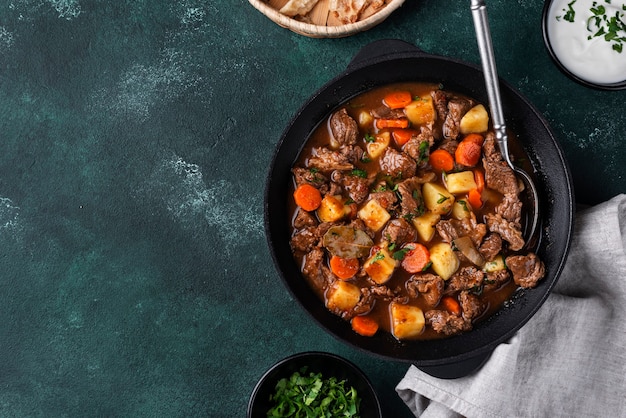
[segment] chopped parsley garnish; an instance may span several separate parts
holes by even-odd
[[[395,260],[403,260],[407,253],[411,251],[412,248],[410,248],[406,247],[393,253],[393,255],[392,255]]]
[[[440,197],[437,201],[438,204],[440,204],[444,202],[449,199],[449,196],[444,196],[444,195],[440,193],[439,195]]]
[[[367,178],[367,171],[360,169],[353,169],[351,172],[352,175],[358,177],[363,178]]]
[[[595,1],[590,9],[593,15],[587,20],[587,30],[594,34],[588,36],[588,40],[598,37],[603,37],[604,40],[612,44],[612,49],[619,53],[623,51],[623,44],[626,40],[626,24],[623,19],[624,17],[624,6],[622,6],[622,11],[616,11],[615,16],[608,16],[606,8],[602,5],[598,5]],[[605,3],[610,4],[610,1],[605,0]]]
[[[574,22],[575,16],[575,11],[573,7],[574,3],[578,0],[573,0],[567,5],[568,7],[567,9],[563,9],[564,12],[567,12],[563,15],[563,19],[569,22]],[[557,20],[559,20],[561,16],[557,16]]]
[[[458,200],[458,202],[462,207],[465,212],[469,212],[470,210],[467,205],[467,201],[466,201],[462,199],[460,200]]]
[[[270,396],[270,400],[276,403],[267,413],[267,417],[282,417],[291,416],[314,417],[324,417],[329,416],[336,417],[358,417],[360,400],[355,387],[348,387],[346,380],[339,380],[333,376],[327,379],[323,377],[321,373],[306,373],[306,366],[298,372],[293,373],[289,378],[283,378],[277,383],[274,394]]]
[[[417,163],[419,164],[428,160],[429,156],[429,153],[430,145],[428,141],[422,141],[419,145],[418,150],[419,152],[418,159]]]
[[[380,251],[378,251],[375,255],[373,259],[372,258],[372,262],[377,262],[375,261],[383,260],[385,259],[385,255]]]
[[[370,133],[366,133],[364,138],[366,142],[375,142],[376,140],[376,138],[372,135]]]
[[[411,221],[416,217],[416,215],[411,213],[409,213],[402,216],[405,220],[410,222]]]
[[[619,53],[623,51],[623,45],[626,40],[626,22],[624,21],[626,9],[626,5],[622,5],[620,10],[616,11],[614,15],[609,15],[605,6],[598,1],[594,1],[589,9],[592,15],[587,21],[587,30],[590,34],[586,37],[589,41],[595,38],[601,38],[610,43],[613,50]],[[565,12],[563,16],[557,16],[556,20],[563,20],[573,23],[577,14],[573,6],[577,0],[572,0],[563,11]],[[603,0],[603,4],[611,4],[611,0]]]

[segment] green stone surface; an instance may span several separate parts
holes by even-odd
[[[377,39],[404,39],[427,52],[480,63],[468,1],[409,0],[386,21],[366,32],[342,39],[309,39],[274,24],[245,1],[47,0],[14,0],[0,3],[0,417],[242,417],[256,381],[274,362],[297,352],[315,350],[335,352],[356,363],[372,380],[389,416],[412,416],[393,390],[409,365],[374,357],[339,342],[316,325],[288,294],[271,262],[263,227],[263,195],[266,175],[274,149],[288,121],[311,94],[344,69],[360,48]],[[622,117],[626,93],[595,91],[572,82],[554,66],[543,45],[540,20],[543,2],[538,0],[489,1],[489,10],[500,75],[534,103],[552,126],[571,166],[578,204],[594,204],[626,191],[626,118]]]

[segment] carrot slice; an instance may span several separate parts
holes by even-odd
[[[400,119],[376,119],[375,124],[378,129],[391,128],[408,128],[409,124],[409,120],[402,118]]]
[[[468,192],[468,200],[470,204],[473,209],[477,209],[481,208],[483,204],[482,199],[481,193],[477,189],[473,189]]]
[[[302,184],[298,186],[294,192],[294,197],[295,203],[305,211],[312,211],[318,209],[321,204],[322,200],[321,192],[316,188],[309,184]]]
[[[444,309],[453,314],[460,316],[462,311],[459,303],[456,298],[455,298],[451,296],[446,296],[442,297],[441,302],[440,302],[444,308]]]
[[[458,164],[469,167],[475,166],[478,162],[481,156],[482,150],[482,145],[484,138],[478,134],[468,134],[459,144],[455,152],[455,159]]]
[[[482,193],[484,189],[485,185],[485,179],[484,174],[481,170],[475,169],[474,172],[474,177],[478,192]]]
[[[392,131],[392,136],[397,145],[401,147],[409,141],[413,135],[417,135],[418,131],[414,129],[396,129]]]
[[[338,277],[343,280],[347,280],[355,276],[358,271],[360,267],[359,260],[355,258],[344,258],[334,255],[330,259],[330,267],[332,272]]]
[[[440,171],[451,171],[454,167],[454,159],[451,154],[447,151],[443,149],[438,149],[431,152],[429,158],[429,163],[435,170]]]
[[[354,331],[359,334],[365,336],[369,337],[375,335],[378,330],[379,326],[377,322],[372,318],[368,316],[364,316],[355,316],[351,321],[351,326]]]
[[[408,91],[394,91],[385,95],[383,100],[386,106],[392,109],[396,109],[405,107],[412,102],[412,94]]]
[[[430,254],[428,248],[422,244],[417,243],[404,244],[403,249],[408,249],[401,262],[402,267],[408,272],[413,274],[421,272],[430,264]]]

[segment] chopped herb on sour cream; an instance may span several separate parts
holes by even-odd
[[[626,24],[624,20],[626,16],[626,5],[622,4],[620,8],[612,7],[608,9],[604,6],[612,4],[611,0],[604,0],[602,1],[594,1],[588,10],[591,14],[586,23],[586,28],[589,33],[586,38],[590,40],[597,38],[603,39],[611,44],[612,49],[620,54],[623,49],[623,43],[626,42]],[[567,4],[567,7],[562,9],[564,15],[557,15],[556,18],[559,21],[563,20],[571,23],[575,23],[576,15],[575,5],[578,0],[573,0]]]

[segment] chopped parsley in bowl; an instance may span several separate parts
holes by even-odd
[[[377,418],[382,416],[379,400],[369,380],[357,366],[345,359],[331,353],[315,352],[306,352],[293,355],[274,364],[261,378],[254,389],[248,405],[248,418],[265,417],[344,417]]]

